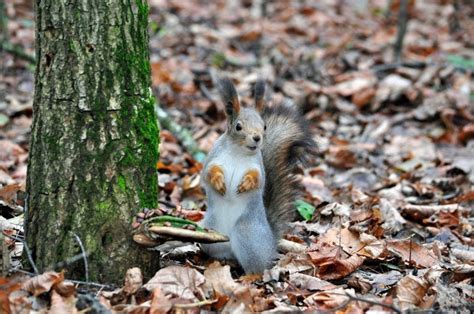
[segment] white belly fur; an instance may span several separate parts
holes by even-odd
[[[237,220],[245,210],[250,198],[257,193],[262,193],[262,189],[258,189],[240,194],[237,194],[237,189],[247,171],[251,169],[261,169],[261,155],[257,154],[253,155],[238,155],[227,152],[223,152],[212,161],[208,166],[218,165],[223,168],[226,188],[226,194],[223,196],[214,191],[209,190],[213,188],[205,183],[205,189],[208,196],[211,192],[214,197],[209,198],[208,209],[206,215],[213,215],[214,226],[209,226],[226,235],[230,235],[231,231]],[[259,181],[263,183],[261,171]]]

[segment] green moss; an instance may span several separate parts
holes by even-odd
[[[225,66],[226,62],[226,55],[220,52],[216,52],[211,55],[211,65],[214,67],[218,68],[222,68]]]
[[[107,211],[111,206],[110,202],[104,201],[97,203],[96,208],[101,212]]]
[[[119,188],[120,188],[122,192],[126,192],[127,189],[126,182],[125,178],[121,175],[118,178],[118,182]]]

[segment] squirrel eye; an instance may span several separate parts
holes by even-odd
[[[264,132],[267,128],[266,125],[264,125]]]
[[[236,126],[236,130],[239,131],[243,130],[242,129],[242,126],[240,122],[237,122]]]

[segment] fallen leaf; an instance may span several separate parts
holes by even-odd
[[[299,289],[307,290],[312,291],[321,291],[330,290],[338,287],[327,281],[311,276],[299,273],[290,274],[289,282]]]
[[[239,283],[235,282],[231,275],[230,266],[226,265],[223,266],[217,261],[210,264],[204,272],[204,277],[211,283],[214,290],[219,293],[225,295],[231,295],[234,291],[240,287]]]
[[[330,164],[336,167],[341,168],[347,169],[356,166],[357,160],[354,152],[346,144],[342,146],[330,146],[327,154],[326,155],[326,161]]]
[[[150,314],[165,314],[169,312],[172,308],[172,304],[167,296],[165,296],[163,292],[158,288],[154,288],[152,298],[150,306]]]
[[[0,199],[3,199],[6,203],[11,204],[15,199],[17,195],[17,192],[21,190],[22,188],[21,184],[10,184],[0,188]]]
[[[350,297],[346,295],[346,292],[354,294],[355,293],[353,289],[347,289],[340,288],[329,291],[318,292],[306,298],[304,301],[305,304],[311,307],[316,307],[316,309],[321,311],[326,310],[331,311],[329,310],[337,308],[341,309],[350,302]]]
[[[22,289],[26,290],[35,296],[37,296],[43,293],[51,290],[52,286],[61,282],[64,280],[64,274],[51,271],[42,274],[34,277],[26,281],[22,285]]]
[[[396,292],[396,297],[398,298],[401,310],[406,310],[412,308],[414,308],[422,302],[425,295],[427,291],[429,286],[425,279],[411,275],[409,275],[402,278],[398,283],[395,290]]]
[[[412,240],[387,240],[387,249],[392,253],[398,256],[405,262],[409,264],[413,264],[414,266],[424,268],[428,268],[434,265],[437,261],[435,255],[428,249]]]
[[[359,267],[363,264],[364,258],[357,255],[349,255],[344,252],[341,247],[323,242],[319,242],[307,251],[314,265],[318,266],[317,273],[318,277],[325,280],[333,280],[340,279],[355,271]]]
[[[127,295],[131,295],[135,294],[138,289],[142,286],[143,282],[143,276],[140,269],[141,268],[135,267],[127,270],[125,277],[124,285],[123,290]]]
[[[75,305],[75,298],[73,297],[66,298],[62,296],[54,290],[53,289],[51,296],[51,307],[48,313],[49,314],[55,314],[72,313],[76,313],[78,312]]]
[[[188,300],[191,302],[198,302],[202,296],[206,295],[202,289],[202,287],[206,281],[205,277],[200,273],[194,269],[180,266],[169,266],[158,271],[144,286],[147,290],[152,291],[158,288],[166,295],[170,295],[174,297],[179,297],[183,299]]]

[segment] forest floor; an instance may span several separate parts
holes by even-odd
[[[409,310],[474,311],[474,214],[474,6],[472,1],[408,0],[408,25],[400,56],[393,52],[398,30],[399,1],[345,1],[249,1],[208,1],[150,0],[150,49],[153,89],[167,117],[162,122],[159,173],[161,212],[179,211],[182,216],[195,220],[200,218],[205,207],[205,196],[200,187],[199,162],[225,128],[225,114],[209,75],[212,68],[232,78],[245,103],[250,103],[252,87],[259,75],[267,79],[273,103],[291,98],[310,122],[319,149],[310,167],[300,170],[305,200],[298,205],[300,216],[285,238],[294,244],[293,252],[282,253],[276,265],[259,278],[240,277],[241,269],[207,261],[194,243],[175,249],[162,247],[162,269],[144,286],[136,269],[127,273],[126,287],[114,292],[103,292],[90,299],[89,286],[64,280],[64,273],[48,272],[28,280],[28,275],[0,278],[0,302],[7,313],[8,301],[15,312],[27,308],[61,313],[84,309],[163,313],[203,309],[233,312],[258,311],[399,312]],[[34,21],[31,0],[6,0],[6,29],[2,29],[0,61],[0,225],[2,232],[3,268],[21,269],[22,220],[34,86]],[[139,214],[136,224],[144,218]]]

